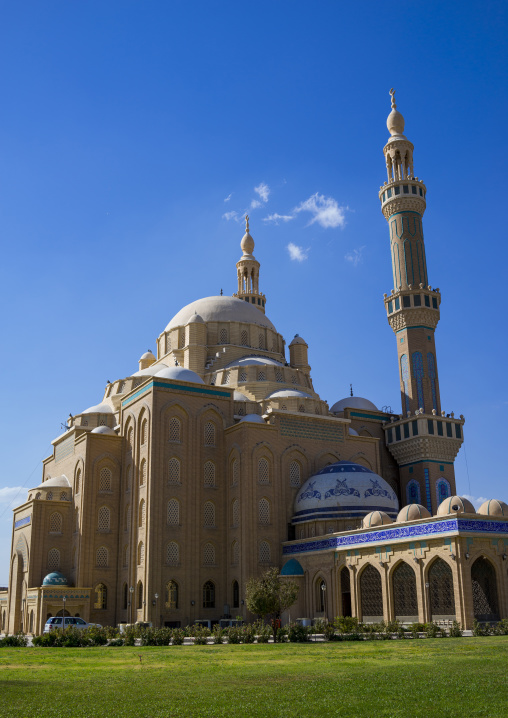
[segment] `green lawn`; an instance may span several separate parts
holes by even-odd
[[[4,718],[12,716],[82,717],[103,717],[169,718],[184,716],[215,718],[221,716],[315,718],[348,717],[467,718],[508,716],[508,641],[507,637],[407,640],[351,643],[155,647],[151,648],[112,647],[71,649],[63,648],[42,648],[0,649],[0,715]]]

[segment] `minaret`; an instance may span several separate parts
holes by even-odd
[[[247,214],[245,218],[246,224],[246,230],[241,242],[242,256],[236,265],[237,269],[238,285],[238,292],[233,295],[254,305],[265,314],[265,305],[266,299],[265,295],[259,292],[259,271],[260,265],[253,255],[254,245],[254,241],[249,231],[249,218]]]
[[[441,406],[434,333],[439,320],[441,296],[439,290],[431,287],[428,280],[422,222],[426,206],[426,186],[414,175],[413,158],[413,145],[404,135],[404,120],[395,103],[395,91],[391,90],[391,111],[386,122],[391,135],[384,149],[388,179],[381,188],[379,194],[383,214],[389,224],[391,256],[394,286],[390,295],[384,295],[388,320],[396,336],[402,405],[401,420],[387,428],[387,444],[401,467],[409,467],[414,480],[420,486],[420,500],[432,511],[437,507],[440,498],[445,498],[445,484],[439,484],[439,479],[445,479],[451,491],[455,491],[453,461],[461,445],[463,416],[459,421],[441,411]],[[410,502],[410,493],[402,497],[403,503]]]

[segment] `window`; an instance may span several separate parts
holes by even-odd
[[[172,541],[167,544],[166,549],[166,564],[175,566],[179,564],[180,557],[179,556],[179,543]]]
[[[301,484],[301,467],[299,462],[295,460],[290,462],[289,469],[289,483],[291,487],[299,487]]]
[[[270,479],[269,464],[267,458],[261,458],[258,462],[258,483],[263,485],[270,484]]]
[[[259,502],[258,507],[258,519],[260,524],[270,524],[270,503],[266,498],[262,498]]]
[[[172,580],[166,584],[165,595],[165,607],[169,609],[178,609],[179,589],[177,582]]]
[[[229,385],[231,372],[229,370],[225,372],[224,371],[222,378],[222,384],[225,385]]]
[[[319,612],[324,613],[326,609],[326,600],[325,596],[326,592],[326,582],[322,579],[317,581],[318,601],[318,608]]]
[[[172,347],[171,344],[171,338],[169,333],[167,334],[166,335],[166,353],[168,353],[170,352]]]
[[[235,541],[232,542],[231,549],[231,558],[232,564],[236,565],[239,563],[240,557],[240,547],[239,542],[235,540]]]
[[[146,480],[146,461],[147,460],[143,459],[140,466],[139,477],[139,485],[142,486],[145,484]]]
[[[228,342],[228,333],[226,328],[221,328],[219,334],[219,344],[227,344]]]
[[[203,550],[203,561],[204,565],[215,565],[216,556],[215,555],[215,549],[214,545],[210,543],[206,543]]]
[[[305,413],[305,408],[303,404],[301,404],[300,406],[299,404],[298,410],[299,412],[304,413]]]
[[[204,487],[215,487],[215,466],[213,462],[207,461],[204,465]]]
[[[81,470],[79,467],[76,473],[75,486],[75,493],[79,493],[80,492],[81,484]]]
[[[266,541],[260,541],[258,549],[258,557],[259,563],[270,563],[271,559],[271,555],[270,544]]]
[[[67,499],[67,493],[65,492],[61,492],[60,497],[59,497],[61,501],[66,501]]]
[[[141,427],[141,433],[140,440],[141,446],[145,444],[147,440],[147,429],[148,425],[146,420],[145,418],[142,422]]]
[[[442,478],[437,481],[436,486],[437,502],[438,506],[443,501],[451,495],[451,491],[449,482],[446,479]]]
[[[144,499],[142,499],[139,504],[138,517],[138,526],[141,528],[145,526],[146,510],[146,505]]]
[[[142,542],[141,540],[138,545],[137,556],[137,561],[138,565],[143,565],[144,561],[144,550],[145,552],[143,540]]]
[[[206,422],[204,429],[204,446],[215,446],[215,426],[213,422]]]
[[[183,348],[185,347],[185,330],[184,328],[180,328],[178,334],[178,348],[182,349]]]
[[[410,504],[414,503],[419,504],[421,503],[421,499],[420,488],[419,483],[413,479],[407,485],[406,489],[407,503]]]
[[[100,470],[99,477],[99,491],[103,492],[105,491],[109,492],[111,489],[112,471],[108,468],[105,467]]]
[[[215,584],[211,581],[207,581],[203,586],[203,608],[215,608]]]
[[[128,606],[128,587],[126,582],[125,584],[124,582],[122,591],[123,599],[123,610],[126,610]]]
[[[36,496],[35,497],[36,500],[41,498],[41,492],[37,492]]]
[[[169,424],[169,442],[181,442],[181,424],[180,420],[176,417],[171,417]]]
[[[232,526],[234,527],[238,527],[240,523],[240,509],[239,500],[235,499],[232,504]]]
[[[239,463],[237,459],[234,459],[231,465],[231,482],[233,486],[234,486],[238,485],[239,479]]]
[[[375,567],[369,564],[362,572],[360,576],[360,594],[362,617],[363,621],[383,620],[383,605],[382,590],[381,575]]]
[[[49,491],[46,496],[46,500],[52,500],[53,498],[53,493],[50,491]]]
[[[141,581],[139,581],[137,587],[137,610],[142,609],[143,603],[143,585]]]
[[[205,527],[215,527],[215,506],[212,501],[207,501],[204,505],[203,518],[203,522]]]
[[[173,457],[169,460],[168,471],[168,484],[180,484],[180,463],[179,458]]]
[[[257,377],[257,381],[266,381],[266,375],[264,371],[259,371]]]
[[[263,351],[266,347],[264,334],[263,333],[259,333],[259,338],[258,336],[259,342],[258,341],[259,346],[259,349],[263,349]]]
[[[238,581],[234,580],[232,586],[232,604],[233,608],[239,608],[239,586]]]
[[[414,306],[417,307],[421,306],[421,295],[414,295],[413,298]]]
[[[394,570],[392,576],[392,580],[394,603],[394,611],[396,619],[405,621],[411,619],[418,620],[418,609],[416,579],[414,570],[406,563],[402,561]]]
[[[53,548],[49,550],[47,564],[49,569],[55,570],[60,568],[60,552],[57,548]]]
[[[247,380],[247,375],[246,371],[242,370],[241,370],[239,374],[239,382],[246,382]]]
[[[96,567],[108,567],[108,548],[102,546],[97,549],[96,554]]]
[[[58,512],[53,512],[50,517],[50,525],[49,529],[51,533],[62,533],[62,515]]]
[[[179,513],[180,505],[177,499],[173,498],[168,502],[167,507],[167,525],[179,525]]]
[[[249,346],[248,333],[246,330],[242,330],[241,335],[241,344],[244,346]]]
[[[279,370],[276,370],[275,377],[276,375],[276,381],[280,383],[283,383],[284,381],[283,373]]]
[[[95,598],[94,609],[107,609],[107,587],[101,583],[96,586],[95,591]]]
[[[98,514],[98,531],[105,532],[110,531],[110,511],[108,507],[104,506],[99,509]]]

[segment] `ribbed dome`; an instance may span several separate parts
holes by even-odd
[[[173,367],[167,367],[158,371],[155,375],[156,378],[172,379],[172,380],[195,383],[204,384],[204,382],[200,376],[194,372],[181,366],[175,366]]]
[[[366,528],[379,526],[393,523],[393,519],[384,511],[373,511],[366,515],[363,520],[362,524],[363,528]]]
[[[341,461],[326,467],[308,479],[297,494],[295,499],[293,523],[312,520],[357,517],[363,517],[370,512],[380,510],[387,513],[390,518],[395,519],[399,508],[397,498],[393,490],[384,479],[365,467],[349,461]]]
[[[496,499],[492,499],[484,502],[480,507],[476,513],[489,516],[499,516],[508,517],[508,505],[504,502]]]
[[[165,331],[188,324],[190,320],[195,313],[199,314],[205,323],[212,322],[238,322],[266,327],[276,331],[272,323],[256,306],[234,297],[220,296],[214,296],[197,300],[182,308],[171,320],[167,326]]]
[[[364,398],[356,396],[350,396],[340,400],[333,405],[330,410],[333,413],[338,413],[343,411],[347,408],[351,408],[372,411],[379,411],[377,407],[370,401]]]
[[[402,508],[398,515],[396,519],[397,523],[410,521],[417,520],[423,518],[429,518],[431,515],[427,508],[422,505],[414,503],[415,504],[410,504]]]
[[[472,514],[476,513],[475,509],[471,502],[463,497],[456,496],[452,496],[443,501],[438,508],[437,515],[440,516],[451,514],[453,513],[458,514],[463,513]]]

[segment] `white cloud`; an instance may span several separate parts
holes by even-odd
[[[329,228],[344,227],[345,223],[345,215],[346,207],[340,207],[335,199],[316,193],[297,206],[294,211],[299,212],[306,211],[310,212],[313,216],[309,224],[317,223],[324,228]]]
[[[361,248],[355,249],[345,254],[345,260],[353,264],[353,266],[357,266],[363,259],[363,250],[365,249],[365,245],[360,247]]]
[[[252,200],[250,207],[253,209],[258,208],[262,206],[262,203],[258,200],[254,200],[256,199]]]
[[[464,494],[462,494],[462,496],[470,501],[474,506],[477,510],[485,501],[489,500],[485,497],[475,497],[470,495]]]
[[[229,202],[232,197],[232,193],[230,193],[224,200],[224,202]]]
[[[233,210],[234,211],[227,212],[222,215],[222,218],[227,220],[228,221],[232,220],[233,219],[237,221],[238,221],[238,214],[237,212]]]
[[[262,220],[265,222],[274,222],[275,224],[279,224],[279,222],[287,222],[293,219],[295,217],[292,215],[281,215],[277,213],[272,213],[274,214],[269,215]]]
[[[6,487],[0,488],[0,505],[15,505],[15,503],[21,503],[21,498],[24,491],[26,493],[27,489],[25,487],[21,487]]]
[[[265,183],[261,182],[258,186],[254,188],[254,190],[258,195],[264,204],[268,201],[270,190],[269,186]]]
[[[294,244],[291,242],[287,245],[287,249],[291,260],[300,262],[305,261],[308,257],[308,250],[304,250],[303,247]]]

